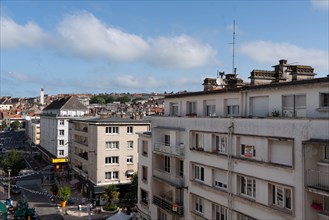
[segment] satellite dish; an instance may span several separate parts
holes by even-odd
[[[222,86],[224,83],[222,78],[218,78],[216,79],[216,83],[218,86]]]

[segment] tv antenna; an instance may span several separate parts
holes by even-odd
[[[236,74],[235,63],[235,20],[233,20],[233,35],[232,50],[233,50],[232,57],[233,55],[232,64],[232,74]]]

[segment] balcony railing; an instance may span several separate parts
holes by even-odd
[[[158,169],[153,169],[153,176],[154,176],[167,182],[174,184],[176,186],[181,187],[179,186],[184,186],[184,178],[182,177],[181,176],[166,172],[166,171]]]
[[[168,211],[173,214],[180,215],[178,216],[183,216],[184,214],[184,207],[182,205],[175,203],[174,203],[170,201],[165,199],[164,197],[159,197],[161,196],[154,195],[153,198],[153,203],[157,206]]]
[[[307,169],[307,178],[306,182],[307,186],[316,188],[328,191],[329,189],[329,173],[321,171],[309,169],[308,171]]]
[[[154,150],[160,152],[176,156],[184,156],[184,146],[168,146],[163,143],[156,143],[154,147]]]

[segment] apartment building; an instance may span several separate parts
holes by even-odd
[[[68,160],[68,156],[69,134],[68,123],[69,119],[74,118],[78,118],[82,117],[89,112],[87,108],[78,101],[76,97],[72,96],[68,96],[54,101],[50,104],[44,108],[40,116],[40,144],[38,147],[42,154],[49,162],[54,164],[58,169],[62,167],[67,165]]]
[[[26,133],[28,137],[28,143],[32,146],[39,145],[40,143],[40,119],[26,119],[25,123],[26,123],[25,127]]]
[[[145,119],[113,118],[103,117],[76,119],[69,120],[70,138],[71,141],[70,146],[69,157],[70,165],[77,178],[73,181],[81,186],[83,193],[91,199],[96,200],[96,204],[102,204],[101,195],[104,191],[104,187],[111,184],[116,185],[119,191],[123,194],[131,182],[131,176],[137,171],[138,157],[138,133],[142,133],[150,130],[150,121]]]
[[[299,72],[296,77],[279,83],[276,76],[267,84],[255,83],[239,87],[226,88],[223,84],[220,89],[170,95],[165,98],[165,112],[163,117],[152,117],[152,135],[140,135],[140,150],[138,207],[141,218],[148,219],[214,219],[218,220],[235,219],[247,220],[254,219],[329,219],[329,77],[298,80]],[[307,66],[307,72],[312,72]],[[146,155],[143,149],[147,149]]]

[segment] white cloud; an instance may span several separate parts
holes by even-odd
[[[89,58],[100,57],[116,61],[124,61],[133,60],[142,57],[148,51],[149,47],[147,43],[139,36],[132,34],[126,33],[118,29],[108,27],[90,13],[83,13],[82,14],[78,14],[66,16],[59,25],[58,28],[59,33],[68,46],[78,55]]]
[[[214,63],[217,52],[211,46],[207,44],[203,44],[192,38],[183,34],[182,36],[172,37],[158,37],[160,38],[150,40],[152,51],[149,55],[149,59],[151,63],[161,66],[172,68],[181,68],[185,69],[198,67],[206,65],[210,63]]]
[[[253,60],[259,63],[268,64],[272,64],[276,62],[281,59],[287,59],[288,61],[297,62],[303,65],[312,65],[315,69],[328,71],[329,68],[328,65],[329,56],[328,51],[325,51],[317,49],[310,49],[302,48],[292,44],[288,43],[275,43],[268,41],[254,41],[243,45],[238,49],[240,53],[245,54]]]
[[[113,79],[113,84],[121,88],[132,89],[140,89],[147,88],[149,89],[161,87],[163,86],[163,81],[161,81],[151,76],[139,76],[125,75],[121,75],[116,77]]]
[[[32,22],[29,22],[25,25],[20,25],[16,23],[11,19],[10,18],[0,17],[0,26],[1,48],[15,48],[21,46],[38,46],[42,45],[45,41],[49,40],[49,36],[45,33],[43,31],[40,27]]]
[[[311,0],[311,2],[312,6],[316,9],[327,11],[329,10],[329,0]]]

